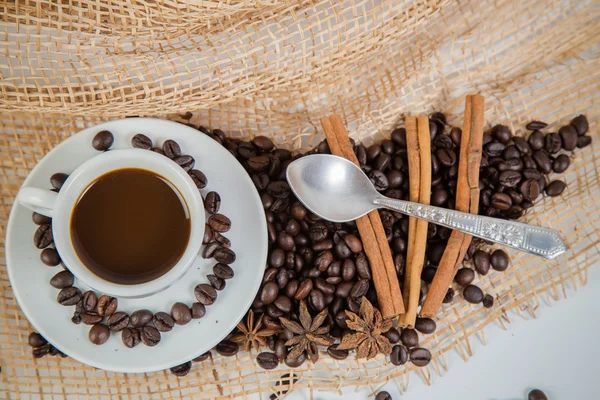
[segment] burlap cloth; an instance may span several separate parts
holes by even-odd
[[[246,353],[230,359],[217,356],[195,364],[190,374],[180,379],[167,372],[144,374],[116,374],[90,368],[72,360],[49,357],[34,361],[26,341],[31,327],[17,306],[6,275],[4,240],[9,211],[24,177],[53,146],[88,125],[129,114],[173,118],[177,112],[193,111],[196,123],[220,128],[234,135],[271,135],[277,143],[296,149],[309,147],[323,138],[318,118],[333,112],[341,113],[353,137],[367,142],[386,137],[405,115],[444,110],[452,123],[461,125],[465,92],[478,92],[486,96],[485,123],[506,123],[520,135],[526,122],[534,118],[553,123],[553,129],[580,113],[589,115],[594,144],[575,153],[565,179],[569,187],[560,198],[545,198],[523,220],[560,229],[572,250],[552,262],[511,251],[512,267],[505,273],[491,273],[480,282],[485,291],[497,297],[493,310],[473,307],[458,297],[438,315],[438,330],[424,342],[434,355],[433,363],[417,372],[425,379],[446,369],[445,352],[459,352],[465,359],[471,356],[471,340],[485,340],[483,327],[493,322],[505,326],[514,317],[534,318],[538,307],[563,297],[586,282],[589,267],[600,262],[598,239],[600,160],[597,154],[600,81],[600,14],[597,1],[451,1],[447,0],[327,1],[189,1],[185,4],[173,2],[112,1],[2,1],[0,8],[0,122],[0,365],[0,396],[25,398],[120,396],[124,398],[220,398],[274,392],[277,378],[290,371],[283,365],[273,372],[262,371]],[[370,362],[336,361],[323,356],[318,364],[293,371],[299,379],[293,386],[334,390],[352,385],[377,390],[384,382],[395,378],[403,391],[408,381],[407,373],[412,367],[395,367],[380,357]]]

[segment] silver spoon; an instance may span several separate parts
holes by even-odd
[[[389,198],[380,194],[360,168],[345,158],[331,155],[320,154],[303,157],[291,163],[287,169],[287,180],[293,192],[309,210],[320,217],[333,222],[344,222],[356,219],[377,208],[387,208],[446,227],[464,232],[477,237],[547,258],[551,259],[565,252],[567,247],[556,230],[482,216]]]

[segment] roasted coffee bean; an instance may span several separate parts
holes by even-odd
[[[290,188],[287,182],[283,181],[273,181],[268,184],[266,189],[268,194],[269,194],[275,198],[285,198],[289,197],[290,193],[291,193]]]
[[[53,248],[46,248],[41,252],[40,256],[41,260],[45,265],[50,266],[56,266],[60,264],[61,260],[61,259],[57,251]]]
[[[507,194],[509,195],[511,199],[513,204],[520,204],[523,200],[523,195],[515,190],[514,190],[510,189],[512,190],[507,190],[506,193]]]
[[[577,146],[578,137],[578,133],[574,127],[570,125],[567,125],[560,128],[558,134],[560,137],[561,142],[564,149],[570,151],[574,150]]]
[[[478,287],[474,285],[467,285],[463,290],[463,295],[464,297],[469,303],[476,304],[480,303],[483,299],[484,295],[481,289]]]
[[[516,147],[519,151],[521,155],[530,155],[532,151],[528,141],[521,137],[513,137],[513,142]]]
[[[170,368],[170,372],[174,375],[180,377],[186,376],[190,371],[191,369],[192,363],[193,362],[189,361],[177,366],[175,366]]]
[[[106,325],[102,324],[95,324],[90,330],[88,336],[90,342],[96,345],[102,345],[107,341],[110,336],[110,330]]]
[[[159,343],[161,339],[161,335],[158,329],[150,325],[147,325],[141,329],[141,339],[144,344],[149,347],[155,346]]]
[[[582,148],[586,147],[591,144],[592,140],[591,136],[583,135],[578,138],[577,146],[578,148]]]
[[[188,173],[195,185],[198,189],[204,189],[206,186],[208,181],[206,176],[205,175],[202,171],[195,169],[191,169]],[[186,167],[182,167],[187,171]],[[185,157],[190,157],[188,156],[182,156]],[[178,159],[182,158],[183,157],[179,157]]]
[[[181,149],[178,143],[173,140],[169,139],[163,143],[162,150],[165,156],[166,156],[171,159],[174,159],[180,156],[181,156]]]
[[[52,226],[49,224],[45,224],[39,226],[35,233],[34,238],[34,245],[39,249],[43,249],[50,245],[53,241],[53,237]]]
[[[556,173],[561,173],[565,171],[566,171],[570,164],[570,158],[565,154],[561,154],[553,161],[552,166],[552,170]]]
[[[547,124],[541,121],[535,121],[535,120],[530,122],[526,125],[526,129],[529,130],[539,130],[544,128],[548,125]]]
[[[491,295],[487,294],[483,297],[482,304],[485,308],[489,308],[493,307],[494,302],[494,298]]]
[[[214,255],[215,260],[220,263],[227,264],[231,264],[235,262],[236,258],[236,254],[231,249],[227,248],[219,248],[215,250]]]
[[[540,171],[544,173],[544,174],[548,174],[551,172],[552,168],[552,161],[548,155],[544,150],[536,150],[533,154],[533,158]]]
[[[295,244],[294,239],[291,235],[285,232],[279,232],[277,235],[277,244],[285,251],[290,251],[294,249],[295,248]]]
[[[163,150],[161,148],[155,147],[151,149],[153,150],[152,151],[159,154],[164,156],[165,155]]]
[[[544,134],[539,130],[535,130],[529,135],[528,142],[532,150],[536,151],[542,149],[544,146]]]
[[[285,293],[288,297],[293,298],[294,298],[298,290],[299,286],[299,285],[298,281],[294,279],[294,280],[289,281],[287,285],[285,287]]]
[[[226,285],[225,281],[217,276],[212,274],[207,274],[207,278],[209,282],[215,289],[220,291],[224,289]]]
[[[342,277],[344,281],[349,281],[353,279],[356,273],[356,267],[354,262],[350,259],[346,259],[343,263],[342,270]]]
[[[453,143],[452,139],[448,136],[444,135],[438,135],[432,142],[433,146],[439,149],[444,148],[448,149],[452,149],[453,147]]]
[[[457,158],[456,153],[451,149],[447,148],[443,148],[436,151],[436,155],[440,163],[445,166],[448,167],[452,166],[456,164]]]
[[[249,159],[256,156],[257,155],[257,151],[255,147],[252,143],[249,143],[244,141],[240,143],[239,143],[237,148],[238,154],[242,157],[246,159]]]
[[[352,252],[343,240],[341,240],[336,243],[334,247],[333,252],[337,258],[344,260],[348,258],[352,255]]]
[[[51,218],[35,212],[33,212],[32,215],[32,221],[37,225],[42,225],[51,224],[52,220]]]
[[[534,160],[532,156],[528,155],[526,155],[521,158],[523,162],[525,170],[526,169],[533,169],[533,170],[537,171],[537,165]]]
[[[64,288],[58,293],[57,298],[58,303],[64,306],[71,306],[77,304],[82,298],[82,293],[78,288],[70,286]]]
[[[156,329],[162,332],[168,332],[172,330],[175,324],[175,321],[172,316],[164,312],[157,312],[152,319],[152,323]]]
[[[544,149],[550,154],[554,154],[560,151],[561,147],[561,138],[559,134],[557,133],[549,133],[545,136],[544,141]]]
[[[411,350],[410,351],[410,361],[415,365],[419,367],[423,367],[429,364],[431,360],[432,356],[428,349],[422,348],[416,348]]]
[[[405,346],[400,345],[396,345],[392,347],[392,352],[390,355],[390,361],[392,364],[397,366],[406,364],[407,363],[409,357],[409,353]]]
[[[387,139],[384,139],[381,143],[381,145],[383,152],[389,155],[393,155],[396,151],[396,147],[395,143],[391,140]]]
[[[545,191],[547,195],[552,197],[559,196],[563,192],[566,187],[566,185],[563,181],[559,180],[555,180],[548,184],[546,188],[545,187]]]
[[[67,270],[63,270],[58,273],[52,277],[50,281],[50,285],[58,289],[63,289],[72,286],[74,282],[74,276],[71,272]]]
[[[490,266],[490,257],[488,253],[482,250],[477,250],[473,255],[473,261],[475,268],[481,275],[485,275],[489,272]]]
[[[131,143],[134,148],[137,148],[149,150],[153,148],[151,139],[146,136],[142,134],[136,134],[132,139]]]
[[[285,252],[281,249],[274,249],[269,256],[269,265],[274,268],[279,268],[283,266],[285,262]]]
[[[530,201],[535,201],[538,197],[540,193],[540,189],[537,181],[532,179],[528,179],[523,181],[519,187],[519,190],[525,200]]]
[[[257,174],[253,174],[251,175],[251,179],[256,187],[256,188],[260,190],[264,190],[267,186],[270,181],[268,175],[264,173],[261,173]]]
[[[508,210],[512,205],[512,201],[511,197],[504,193],[493,193],[491,196],[490,201],[490,205],[495,208],[499,210]]]
[[[214,239],[217,243],[223,247],[227,248],[231,248],[231,241],[226,237],[218,232],[213,232]]]
[[[264,369],[269,370],[275,369],[278,365],[279,364],[279,360],[276,354],[269,352],[262,352],[257,355],[256,360],[259,366]]]
[[[534,389],[530,391],[528,395],[528,400],[548,400],[548,398],[544,392],[538,389]]]
[[[109,149],[112,145],[114,141],[114,136],[110,131],[104,130],[95,135],[92,141],[92,147],[99,151],[105,151]]]
[[[263,287],[260,294],[260,299],[262,303],[266,305],[274,302],[279,294],[279,289],[278,285],[274,282],[267,282]]]
[[[278,360],[282,361],[286,358],[288,354],[288,350],[286,345],[285,347],[285,344],[286,340],[282,339],[280,339],[275,342],[274,348],[273,350]]]
[[[307,279],[300,283],[300,285],[295,294],[294,297],[297,300],[302,300],[306,298],[309,295],[313,288],[313,282],[311,279]],[[263,290],[264,292],[264,287]]]
[[[428,283],[432,282],[436,272],[437,272],[437,267],[428,266],[424,268],[423,269],[421,273],[421,278],[424,282]]]
[[[54,189],[55,189],[59,191],[63,185],[66,180],[68,179],[69,175],[64,173],[54,173],[50,178],[50,182]]]
[[[470,284],[474,279],[475,278],[475,274],[473,270],[469,268],[464,267],[460,269],[459,269],[456,274],[454,280],[455,282],[461,286],[466,286]]]
[[[360,278],[365,279],[371,279],[371,273],[369,264],[367,259],[364,253],[360,253],[356,259],[355,262],[356,270]],[[408,219],[404,220],[408,221]]]
[[[369,288],[369,280],[365,279],[359,279],[353,286],[350,293],[350,296],[356,298],[360,298],[366,295]]]
[[[273,148],[274,146],[272,140],[265,136],[257,136],[253,139],[253,143],[256,147],[265,152],[270,152]]]
[[[300,224],[294,219],[290,219],[287,223],[286,227],[285,228],[286,233],[287,233],[294,237],[297,236],[300,232]]]
[[[195,164],[195,161],[193,157],[189,155],[182,155],[172,160],[177,164],[186,172],[191,172]],[[195,178],[202,178],[195,175],[198,173],[191,173],[190,175],[195,182],[197,187],[199,184]],[[206,177],[204,176],[204,183],[202,187],[206,186]],[[199,172],[203,176],[204,174],[199,171],[193,170]]]
[[[352,234],[347,234],[349,235],[344,236],[343,240],[350,250],[354,253],[359,253],[361,252],[363,248],[361,240],[356,236]]]
[[[349,297],[352,290],[354,286],[354,282],[352,281],[345,281],[337,285],[335,293],[336,296],[341,298],[345,298]]]
[[[28,340],[28,344],[32,347],[40,347],[46,344],[47,342],[39,333],[35,332],[31,332],[29,335]]]
[[[96,311],[100,316],[107,317],[111,316],[116,310],[118,306],[118,300],[115,298],[107,295],[103,295],[98,299]]]
[[[206,309],[204,305],[200,303],[197,302],[192,304],[191,311],[191,315],[193,319],[198,319],[204,317],[206,313]]]
[[[310,294],[309,297],[309,303],[314,310],[318,312],[322,311],[326,306],[326,302],[324,297],[323,292],[317,289],[313,289]]]
[[[584,115],[580,115],[571,120],[570,125],[574,127],[577,133],[577,134],[581,136],[586,134],[588,132],[589,128],[589,124],[586,116]]]
[[[500,163],[497,165],[498,169],[500,172],[507,171],[522,171],[524,166],[522,161],[518,158],[512,158]]]
[[[391,137],[392,141],[396,144],[401,148],[406,148],[406,132],[405,128],[398,128],[393,131],[392,132]]]
[[[391,344],[395,344],[399,342],[400,340],[400,333],[397,328],[391,327],[387,332],[383,333],[383,337],[384,336],[388,339]]]
[[[83,294],[82,303],[82,309],[88,312],[92,312],[96,309],[97,303],[97,295],[92,291],[87,291]]]
[[[252,170],[258,172],[260,172],[264,170],[269,166],[270,162],[270,158],[267,156],[257,156],[250,158],[247,163],[248,167]],[[267,186],[265,185],[266,186],[261,189],[263,189]]]
[[[508,143],[510,140],[512,136],[512,134],[510,130],[507,126],[503,125],[497,125],[493,127],[491,131],[492,137],[500,142],[504,143]]]
[[[484,150],[487,155],[491,157],[501,156],[507,146],[503,143],[495,141],[493,141],[483,146]]]
[[[434,320],[429,318],[419,318],[419,316],[416,320],[415,325],[415,329],[424,334],[429,334],[433,333],[436,329],[436,324]]]
[[[416,330],[410,328],[407,328],[403,329],[400,336],[400,340],[405,347],[409,348],[417,346],[418,346],[419,341],[418,339],[418,335]]]
[[[284,362],[286,366],[290,367],[291,368],[297,368],[301,366],[305,361],[306,357],[305,353],[303,353],[295,359],[291,359],[289,356],[285,358]]]
[[[239,348],[238,344],[229,340],[224,340],[218,344],[215,348],[215,349],[220,355],[224,356],[229,357],[233,356],[238,353],[239,349]]]
[[[404,180],[404,176],[400,171],[396,170],[391,170],[386,173],[386,175],[388,182],[389,188],[398,188],[403,184]],[[388,195],[388,197],[391,197],[389,192],[386,192],[386,195]]]
[[[315,252],[322,252],[326,250],[330,250],[334,248],[333,247],[334,242],[330,239],[325,239],[318,242],[313,243],[312,247]]]
[[[359,299],[352,298],[348,298],[347,301],[347,307],[348,309],[356,314],[358,314],[360,310],[360,304],[358,300]]]
[[[460,146],[462,134],[462,130],[461,129],[457,127],[453,127],[450,131],[450,137],[455,146]]]
[[[378,170],[372,170],[372,171],[368,173],[368,176],[371,181],[375,187],[378,191],[383,191],[387,189],[389,185],[386,175],[382,172]]]
[[[327,348],[327,352],[330,357],[336,360],[345,360],[348,356],[350,351],[342,349],[338,349],[338,344],[333,344],[335,345],[331,345]]]
[[[116,312],[110,316],[107,321],[107,325],[110,330],[114,332],[118,332],[126,328],[129,323],[130,319],[128,315],[124,312]]]
[[[130,324],[135,328],[141,328],[145,326],[152,321],[153,315],[151,311],[146,309],[142,309],[136,311],[131,314],[130,319]]]
[[[203,237],[202,244],[208,244],[214,240],[214,233],[211,227],[207,224],[205,224],[205,227]]]
[[[442,302],[446,304],[452,302],[455,293],[453,288],[449,288],[447,291],[445,296],[444,297]]]
[[[194,362],[201,362],[206,360],[211,356],[211,352],[209,351],[205,353],[204,353],[197,357],[192,360]]]
[[[324,295],[330,295],[334,294],[335,290],[335,287],[327,283],[322,279],[316,279],[314,282],[314,287],[319,290],[323,292]]]
[[[191,321],[192,317],[192,313],[189,307],[185,303],[177,302],[172,305],[171,310],[171,315],[173,319],[177,325],[185,325]]]
[[[222,279],[229,279],[233,278],[234,274],[234,273],[233,269],[229,266],[225,264],[219,263],[218,263],[213,266],[213,273],[218,277]]]
[[[48,343],[45,344],[40,346],[33,349],[32,352],[33,358],[41,358],[45,356],[49,353],[51,347],[52,346]]]
[[[318,254],[316,258],[315,257],[314,265],[318,270],[322,272],[326,271],[330,264],[333,262],[334,258],[332,252],[327,250],[322,252]]]
[[[307,210],[306,209],[300,202],[296,201],[291,205],[290,210],[290,215],[295,219],[299,221],[304,219],[305,218],[307,214]]]
[[[504,271],[508,268],[509,264],[509,258],[506,252],[501,249],[497,249],[491,254],[490,259],[491,265],[495,270],[500,271]]]
[[[450,196],[448,191],[446,189],[442,188],[436,188],[435,190],[434,188],[431,198],[431,204],[435,206],[441,207],[445,206],[445,205],[448,200]]]
[[[209,226],[216,232],[223,233],[229,231],[231,227],[231,223],[230,219],[226,216],[222,214],[214,214],[209,217],[208,222]]]
[[[285,313],[290,313],[292,310],[293,306],[292,302],[287,296],[281,295],[277,297],[277,298],[273,303],[278,309]]]
[[[207,306],[212,304],[216,301],[217,297],[217,292],[211,285],[207,284],[200,284],[195,287],[194,291],[196,299],[202,304]]]
[[[520,172],[516,171],[512,171],[511,170],[507,171],[501,172],[498,178],[498,181],[502,186],[507,187],[515,187],[520,181],[522,176]]]
[[[382,149],[380,145],[378,144],[373,144],[367,148],[367,161],[371,162],[372,161],[376,159],[381,153]]]
[[[382,172],[385,172],[389,167],[391,163],[391,157],[387,154],[381,153],[373,163],[372,166],[373,168]]]

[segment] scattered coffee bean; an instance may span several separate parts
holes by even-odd
[[[330,357],[336,360],[344,360],[348,357],[349,353],[349,351],[348,350],[338,349],[338,345],[334,344],[335,345],[331,345],[327,348],[327,352]]]
[[[190,372],[192,363],[193,362],[189,361],[183,364],[170,368],[170,372],[176,376],[181,377],[185,376]]]
[[[54,173],[50,178],[50,182],[54,189],[59,190],[60,190],[66,180],[68,179],[69,175],[64,173]]]
[[[195,164],[195,161],[193,157],[189,155],[183,155],[174,159],[173,161],[181,167],[184,171],[189,172],[192,170]]]
[[[51,344],[47,343],[39,347],[33,348],[32,353],[33,357],[36,358],[41,358],[45,356],[49,353]]]
[[[152,323],[157,330],[161,332],[168,332],[172,330],[175,324],[175,321],[172,316],[164,312],[157,312],[152,319]]]
[[[390,361],[392,364],[397,366],[406,364],[409,358],[409,353],[406,347],[405,347],[401,345],[396,345],[392,347],[392,352],[390,356]]]
[[[202,304],[206,306],[208,305],[212,305],[215,301],[217,297],[217,293],[215,289],[211,285],[207,284],[200,284],[196,286],[194,291],[196,299]]]
[[[436,329],[437,328],[436,324],[434,320],[430,318],[419,318],[419,316],[416,320],[415,325],[415,329],[420,332],[424,334],[429,334],[433,333]]]
[[[465,299],[466,300],[470,303],[475,304],[482,302],[484,295],[481,289],[478,287],[474,285],[467,285],[463,290],[463,295]]]
[[[401,342],[407,347],[409,348],[417,346],[419,342],[417,331],[413,329],[409,328],[406,328],[402,330],[400,337]]]
[[[59,255],[57,251],[53,248],[46,248],[41,252],[40,256],[41,260],[45,265],[50,266],[56,266],[60,264],[61,260]]]
[[[423,367],[429,364],[431,360],[432,356],[429,350],[422,348],[416,348],[410,350],[410,361],[415,365],[419,367]]]
[[[95,135],[92,141],[92,147],[99,151],[105,151],[109,149],[112,145],[114,141],[114,136],[110,131],[104,130]]]
[[[482,250],[477,250],[473,256],[473,261],[475,268],[481,275],[485,275],[489,272],[490,266],[490,257],[488,253]]]
[[[205,175],[202,171],[195,169],[193,169],[188,172],[189,175],[192,179],[195,185],[198,189],[204,189],[207,185],[208,181],[206,176]]]
[[[252,141],[255,146],[261,150],[265,152],[270,152],[273,148],[274,146],[272,140],[265,136],[256,136]]]
[[[497,249],[491,254],[490,259],[491,265],[495,270],[500,271],[504,271],[508,268],[509,264],[509,258],[506,252],[501,249]]]
[[[209,282],[215,289],[220,291],[224,289],[226,284],[224,280],[212,274],[207,274],[207,278]]]
[[[546,127],[547,125],[547,124],[541,121],[531,121],[526,125],[526,129],[534,131],[535,130],[540,130]]]
[[[504,193],[493,193],[490,199],[490,205],[495,208],[499,210],[507,210],[512,206],[512,202],[511,197]]]
[[[102,345],[107,341],[110,336],[110,330],[106,325],[102,324],[93,325],[89,332],[88,337],[91,343],[98,345]]]
[[[494,307],[493,306],[494,302],[494,298],[491,295],[487,294],[486,294],[483,299],[482,301],[483,307],[488,308]]]
[[[151,311],[146,309],[142,309],[136,311],[131,314],[130,319],[130,323],[132,327],[137,328],[141,328],[145,326],[151,322],[153,318],[153,315]]]
[[[567,125],[560,128],[558,134],[560,135],[560,139],[562,143],[562,148],[569,151],[573,151],[577,147],[578,139],[578,135],[577,131],[572,125]]]
[[[131,143],[134,148],[144,149],[148,150],[152,149],[152,143],[151,139],[146,136],[142,134],[136,134],[132,139]]]
[[[215,250],[214,255],[215,260],[220,263],[227,264],[231,264],[235,262],[236,258],[236,254],[231,249],[227,248],[219,248]]]
[[[375,400],[392,400],[392,399],[391,395],[387,392],[386,391],[382,391],[376,394],[378,395],[375,396]]]
[[[204,317],[206,313],[206,309],[204,305],[200,303],[197,302],[192,304],[191,311],[193,320],[194,319],[198,319]]]
[[[52,228],[50,224],[45,224],[39,226],[35,233],[34,238],[34,245],[39,249],[43,249],[53,243],[53,235]]]
[[[566,171],[570,164],[570,159],[566,154],[562,154],[558,156],[557,156],[555,160],[553,161],[552,166],[552,170],[556,173],[561,173],[565,171]]]
[[[96,312],[101,316],[106,317],[111,316],[116,310],[118,306],[118,300],[115,298],[107,295],[103,295],[98,299]]]
[[[284,361],[284,362],[288,367],[293,368],[297,368],[301,366],[305,361],[306,357],[305,353],[303,353],[295,359],[291,359],[288,354],[288,356]]]
[[[544,141],[544,148],[548,154],[554,154],[559,152],[562,144],[560,135],[557,133],[550,133],[545,136]]]
[[[583,135],[585,136],[580,136],[578,139],[577,147],[579,148],[583,148],[586,147],[591,144],[592,139],[591,136]]]
[[[35,212],[33,212],[32,215],[32,221],[37,225],[44,225],[51,224],[52,220],[51,218]]]
[[[29,335],[28,340],[28,344],[32,347],[39,347],[45,345],[47,342],[39,333],[35,332],[31,332]]]
[[[456,274],[454,279],[456,283],[460,285],[461,286],[466,286],[470,284],[474,280],[475,276],[475,274],[473,270],[469,268],[464,267],[460,269],[459,269]]]
[[[491,133],[494,139],[495,139],[502,143],[507,143],[511,140],[512,134],[510,130],[507,126],[503,125],[497,125],[492,128]]]
[[[559,195],[563,192],[566,187],[566,185],[563,181],[559,180],[555,180],[550,183],[546,186],[545,191],[548,196],[554,197]]]
[[[211,355],[210,351],[205,353],[204,353],[197,357],[192,360],[192,361],[197,362],[201,362],[207,360],[210,356]]]
[[[150,325],[145,325],[141,330],[141,339],[144,344],[149,347],[154,347],[159,343],[161,339],[161,335],[158,329]]]
[[[84,312],[79,314],[80,317],[82,322],[87,325],[94,325],[100,323],[105,318],[103,317],[98,315],[97,313],[93,312]]]
[[[178,143],[173,140],[169,139],[164,142],[162,148],[164,155],[171,159],[175,159],[181,155],[181,149]]]
[[[452,302],[455,292],[453,288],[449,288],[447,291],[445,296],[444,297],[442,302],[445,304]]]
[[[239,348],[238,344],[229,340],[224,340],[218,344],[215,349],[218,353],[224,356],[229,357],[233,356],[237,354],[239,350]]]
[[[264,369],[269,370],[275,369],[278,365],[279,364],[279,360],[277,356],[273,353],[269,352],[262,352],[257,355],[256,360],[259,366]]]
[[[213,268],[213,273],[218,277],[222,279],[229,279],[233,278],[234,274],[234,273],[233,269],[229,266],[225,264],[219,263],[217,263]]]
[[[97,301],[98,299],[96,294],[92,291],[87,291],[83,294],[82,303],[82,308],[87,312],[91,312],[95,311],[97,305]]]
[[[128,315],[124,312],[114,312],[107,320],[107,325],[110,330],[114,332],[118,332],[126,328],[129,323],[130,319]]]
[[[203,237],[202,244],[207,244],[211,243],[214,239],[214,233],[211,227],[207,224],[205,224],[205,227]],[[209,257],[204,257],[204,251],[203,253],[203,257],[206,258],[211,258]],[[215,249],[216,251],[216,246]]]
[[[59,289],[63,289],[72,286],[74,282],[74,277],[71,272],[67,270],[63,270],[58,273],[51,278],[50,283],[52,287]]]
[[[213,191],[212,191],[207,194],[204,202],[205,208],[209,213],[213,214],[217,214],[220,208],[221,200],[220,196],[217,192]]]
[[[177,302],[172,305],[171,310],[171,315],[177,325],[185,325],[190,322],[192,318],[192,314],[190,309],[185,303]]]
[[[220,248],[221,248],[220,244],[216,242],[214,242],[207,244],[204,248],[202,253],[202,257],[206,259],[211,258],[213,257],[215,252]],[[213,235],[213,240],[214,238],[214,233]],[[212,233],[212,229],[211,227],[211,231]]]
[[[400,340],[400,333],[397,328],[391,327],[387,332],[383,333],[383,337],[384,336],[388,339],[391,344],[395,344],[399,342]]]
[[[82,298],[82,293],[78,288],[70,286],[64,288],[58,293],[57,298],[57,302],[64,306],[71,306],[77,304]]]
[[[530,391],[528,395],[528,400],[548,400],[548,399],[544,392],[538,389],[533,389],[535,390]]]

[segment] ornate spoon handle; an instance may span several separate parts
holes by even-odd
[[[375,205],[395,210],[410,216],[426,220],[433,223],[464,232],[473,236],[511,247],[521,251],[527,252],[551,259],[567,251],[567,247],[556,230],[515,222],[466,213],[452,210],[384,197],[379,197],[374,200]]]

